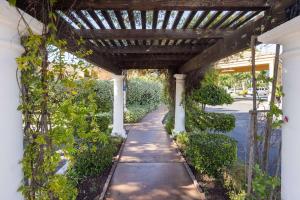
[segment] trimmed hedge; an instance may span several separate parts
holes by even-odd
[[[205,112],[199,109],[200,108],[196,108],[194,109],[189,109],[187,113],[186,122],[186,127],[188,131],[204,131],[221,132],[223,133],[232,131],[234,129],[235,125],[235,117],[233,114],[219,113],[211,113]]]
[[[128,81],[127,100],[127,110],[125,113],[125,122],[128,123],[133,123],[137,122],[142,119],[145,115],[155,109],[161,103],[162,93],[162,86],[161,82],[158,81],[139,78],[133,78]]]
[[[186,146],[185,153],[188,160],[195,168],[195,169],[201,173],[203,173],[213,177],[220,177],[224,169],[231,166],[236,162],[237,158],[237,142],[233,139],[225,135],[221,134],[215,134],[199,133],[197,134],[189,134],[189,142]]]

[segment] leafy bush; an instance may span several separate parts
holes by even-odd
[[[130,105],[156,105],[160,104],[162,95],[162,85],[160,82],[152,80],[148,80],[139,78],[133,78],[128,81],[127,100],[127,104]]]
[[[227,194],[228,194],[230,200],[243,200],[246,198],[245,185],[246,187],[245,170],[245,165],[241,163],[237,162],[229,168],[225,169],[222,179],[222,183],[224,187],[228,192]]]
[[[167,133],[171,135],[172,133],[173,128],[174,130],[174,125],[175,121],[174,116],[174,112],[170,112],[170,110],[167,114],[164,122],[166,131],[167,131]]]
[[[108,130],[109,124],[110,124],[112,120],[111,119],[111,113],[99,113],[97,114],[96,115],[96,120],[99,127],[99,130],[103,132],[106,132]]]
[[[186,148],[185,153],[189,162],[194,166],[196,170],[207,175],[215,177],[220,177],[225,167],[230,167],[237,159],[237,145],[236,141],[229,137],[225,135],[219,134],[214,134],[201,133],[197,134],[189,134],[189,143]]]
[[[125,122],[128,123],[135,123],[141,120],[148,112],[152,111],[155,107],[150,105],[130,105],[127,107],[127,111],[125,113]]]
[[[158,81],[154,80],[150,80],[138,78],[133,78],[135,79],[131,79],[128,81],[127,100],[127,110],[125,113],[125,122],[128,123],[133,123],[137,122],[143,118],[146,114],[154,109],[159,105],[161,101],[162,91],[162,84]]]
[[[194,91],[193,92],[191,96],[192,100],[193,100],[200,103],[205,106],[206,105],[211,105],[213,106],[218,105],[229,104],[233,103],[233,99],[232,98],[226,91],[226,90],[216,85],[210,84],[206,85],[201,86],[199,89],[198,89]]]
[[[222,133],[228,132],[234,129],[235,125],[235,119],[234,115],[230,114],[220,113],[209,113],[205,112],[198,107],[192,107],[188,109],[186,116],[186,129],[189,131],[205,131],[220,132],[224,132]]]
[[[112,81],[109,81],[97,80],[95,84],[94,89],[97,95],[96,96],[96,100],[98,107],[98,112],[109,112],[112,110],[113,104],[113,85]]]
[[[187,133],[186,132],[182,132],[176,135],[176,142],[178,145],[180,149],[185,150],[189,142],[189,138]]]
[[[72,173],[71,178],[76,180],[81,180],[87,177],[92,176],[98,175],[102,173],[111,166],[113,157],[116,153],[118,149],[118,145],[122,142],[120,138],[115,138],[117,139],[109,139],[108,142],[104,143],[100,141],[92,142],[82,145],[78,151],[75,157],[74,164],[72,167]]]
[[[252,184],[254,193],[253,196],[254,199],[269,199],[272,191],[276,189],[279,185],[280,187],[280,180],[278,177],[274,177],[269,175],[260,169],[259,165],[255,165],[254,170],[254,176]]]

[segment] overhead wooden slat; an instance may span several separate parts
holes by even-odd
[[[143,40],[150,39],[154,40],[173,39],[190,39],[213,38],[221,38],[233,32],[230,30],[208,29],[198,29],[194,30],[190,29],[177,29],[173,30],[167,29],[158,29],[154,30],[150,29],[135,29],[137,30],[129,29],[119,29],[111,30],[113,29],[100,30],[102,29],[96,30],[91,30],[88,29],[84,30],[74,30],[79,36],[85,39],[91,39],[95,38],[100,39],[113,39],[120,40],[125,39]]]
[[[117,20],[119,24],[122,29],[126,29],[126,27],[124,21],[124,20],[120,11],[115,11],[115,13]]]
[[[97,24],[101,29],[105,29],[105,28],[102,22],[96,14],[95,11],[91,10],[88,10],[89,15],[92,17],[92,18]]]
[[[141,17],[142,25],[142,29],[146,29],[146,11],[141,11]]]
[[[122,29],[126,29],[125,22],[124,24],[124,19],[123,19],[121,11],[116,11],[113,13],[115,13],[117,20],[121,28]],[[126,40],[127,44],[130,44],[130,41],[128,40]]]
[[[116,29],[116,28],[109,14],[106,10],[102,10],[101,12],[106,21],[110,27],[112,29]]]
[[[76,15],[91,29],[94,29],[94,27],[90,20],[88,20],[86,16],[80,11],[75,11]]]
[[[128,12],[128,16],[131,28],[132,29],[136,29],[136,27],[134,15],[132,10],[128,10],[130,11],[126,11]],[[138,44],[138,41],[133,41],[134,44]]]
[[[191,11],[188,16],[183,25],[182,28],[185,29],[187,28],[194,17],[197,12],[198,11]]]
[[[164,16],[163,24],[162,25],[162,29],[166,29],[167,25],[168,25],[171,12],[172,11],[166,11],[166,12]],[[159,42],[162,46],[163,41],[160,40]],[[167,45],[168,41],[168,40],[166,40],[165,42]]]
[[[83,24],[75,17],[73,15],[71,12],[72,11],[67,11],[69,12],[64,12],[65,15],[75,24],[80,28],[84,28]]]
[[[234,23],[237,21],[248,12],[246,11],[242,11],[237,15],[236,15],[234,19],[233,19],[228,23],[225,24],[221,27],[224,29],[229,27]]]
[[[92,18],[97,24],[101,29],[105,29],[105,28],[102,22],[99,18],[95,12],[96,11],[90,10],[87,11]],[[111,43],[112,46],[111,42],[109,45],[109,43],[104,40],[100,40],[106,45],[104,46],[110,46]]]
[[[88,41],[87,41],[83,44],[82,44],[81,48],[84,48],[88,50],[92,50],[93,52],[92,54],[88,55],[85,56],[84,59],[91,63],[96,65],[110,72],[117,74],[121,74],[121,69],[105,56],[98,52],[98,48],[94,45]],[[67,41],[66,45],[67,49],[66,50],[71,53],[74,53],[78,51],[78,44],[76,39],[74,36],[74,32],[71,30],[73,29],[69,23],[66,23],[62,17],[58,16],[58,27],[64,27],[58,31],[58,38],[63,38]]]
[[[202,13],[201,14],[195,23],[192,28],[194,29],[198,28],[201,23],[206,17],[209,13],[209,11],[205,11]]]
[[[152,29],[156,29],[157,25],[158,16],[158,12],[156,9],[153,13],[153,18]]]
[[[93,25],[89,19],[88,20],[87,16],[80,11],[77,11],[76,13],[78,17],[80,17],[81,20],[91,29],[95,29]],[[98,40],[94,40],[99,47],[103,46]],[[105,46],[106,45],[108,44],[104,42]]]
[[[141,11],[141,19],[142,29],[146,29],[146,11]],[[146,45],[147,42],[145,40],[141,42],[143,42],[143,45]]]
[[[214,28],[214,29],[219,27],[220,26],[231,16],[232,16],[235,11],[230,11],[228,12],[216,23],[211,27]]]
[[[170,53],[174,54],[189,53],[189,54],[198,53],[203,50],[203,48],[206,46],[202,45],[179,45],[175,46],[137,46],[117,47],[107,47],[99,48],[98,51],[103,53],[120,54],[153,54]]]
[[[133,11],[129,10],[128,13],[129,20],[131,27],[131,29],[136,29],[136,26],[135,21]]]
[[[208,48],[201,53],[194,57],[179,68],[179,73],[186,73],[191,72],[194,70],[201,69],[198,73],[205,71],[213,63],[223,58],[239,52],[249,47],[249,42],[252,35],[258,35],[271,29],[277,26],[287,20],[285,12],[281,12],[294,1],[290,0],[286,1],[280,3],[273,8],[270,16],[261,17],[258,19],[249,23],[237,30],[232,34],[217,42],[212,46]],[[264,30],[260,28],[262,24],[266,25]],[[270,24],[265,24],[266,21],[270,22]],[[199,77],[195,76],[196,80]],[[195,73],[192,74],[195,75]]]
[[[168,24],[171,12],[172,11],[166,11],[163,22],[162,29],[166,29],[166,28]]]
[[[261,12],[262,11],[256,11],[252,13],[246,17],[246,18],[239,22],[234,25],[233,24],[233,29],[236,29],[244,24],[250,20]]]
[[[106,10],[102,10],[104,11],[101,11],[102,15],[105,19],[111,29],[116,29],[116,28],[109,14]],[[118,44],[114,41],[110,41],[116,46],[118,46]],[[122,41],[118,41],[120,44],[121,46],[123,43]]]
[[[208,21],[204,24],[203,28],[208,28],[216,19],[218,17],[221,15],[222,11],[217,11],[219,12],[214,13],[214,15],[210,17]]]
[[[172,29],[176,29],[178,25],[178,23],[179,23],[181,18],[183,14],[183,11],[179,11],[176,16],[176,17],[172,26]]]
[[[264,10],[269,8],[265,0],[255,0],[251,1],[247,0],[211,0],[207,1],[191,0],[158,0],[120,0],[103,0],[99,1],[91,0],[76,0],[76,5],[72,0],[67,1],[59,1],[55,4],[55,8],[60,10],[69,9],[72,5],[72,9],[77,9],[84,10],[88,9],[101,10],[105,9],[110,10],[177,10],[181,11],[190,10]]]

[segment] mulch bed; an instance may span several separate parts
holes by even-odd
[[[78,186],[78,195],[76,199],[79,200],[93,200],[97,197],[101,195],[103,188],[105,184],[111,168],[108,169],[104,171],[105,172],[97,176],[90,177],[82,181],[81,182]]]
[[[200,188],[202,189],[205,194],[206,200],[228,200],[227,192],[225,188],[223,188],[222,184],[216,180],[207,176],[208,175],[204,175],[197,172],[196,171],[191,165],[189,165],[196,179],[199,184]]]

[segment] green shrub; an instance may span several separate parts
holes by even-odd
[[[237,159],[237,145],[236,141],[229,137],[225,135],[219,134],[214,134],[201,133],[197,134],[193,134],[189,135],[189,143],[187,146],[185,153],[189,162],[194,166],[196,170],[200,172],[208,175],[214,177],[220,177],[225,167],[230,167]]]
[[[128,123],[135,123],[141,120],[148,112],[152,111],[155,107],[150,105],[130,105],[127,107],[127,111],[125,113],[125,122]]]
[[[255,165],[254,170],[254,176],[252,184],[253,186],[253,190],[254,194],[253,195],[254,199],[269,199],[270,197],[271,192],[277,188],[279,185],[280,187],[280,180],[278,177],[274,177],[269,175],[260,169],[259,165]]]
[[[235,126],[235,118],[233,114],[217,113],[204,113],[205,117],[204,117],[208,126],[207,128],[213,131],[220,132],[228,132],[233,130]]]
[[[98,175],[102,173],[111,166],[113,157],[116,153],[118,149],[118,145],[123,141],[119,138],[115,138],[117,139],[109,139],[109,141],[105,143],[98,141],[92,143],[92,142],[86,144],[81,146],[81,147],[76,154],[73,166],[72,167],[72,174],[71,172],[72,179],[79,180],[81,180],[85,178],[90,176],[94,176]]]
[[[222,179],[222,183],[224,187],[228,192],[227,193],[229,197],[230,200],[244,200],[246,196],[245,188],[246,184],[246,181],[245,176],[246,176],[245,172],[245,168],[246,166],[244,164],[237,162],[234,164],[229,168],[225,169]]]
[[[98,113],[96,116],[96,120],[99,127],[99,130],[103,132],[106,132],[108,130],[109,124],[110,124],[112,120],[111,119],[111,113]]]
[[[186,129],[191,132],[196,131],[204,131],[221,132],[223,133],[228,132],[233,130],[235,126],[235,119],[234,115],[230,114],[220,113],[208,113],[203,111],[199,108],[189,108],[186,114]]]
[[[218,105],[229,104],[233,103],[233,101],[232,97],[228,94],[226,90],[216,85],[211,84],[207,84],[207,85],[202,86],[198,89],[193,91],[192,95],[191,96],[192,100],[193,100],[200,103],[205,106],[206,105],[211,105],[213,106]]]
[[[174,116],[174,112],[171,112],[169,111],[166,116],[165,120],[164,124],[165,122],[165,128],[167,132],[167,133],[171,135],[172,133],[173,128],[174,130],[174,123],[175,121]]]
[[[148,80],[139,78],[133,78],[128,81],[127,100],[127,104],[130,105],[156,105],[160,104],[162,95],[162,85],[160,82],[152,80]]]
[[[176,142],[178,145],[180,149],[184,151],[186,148],[189,142],[189,138],[187,133],[186,132],[182,132],[176,135]]]
[[[112,81],[109,81],[97,80],[94,86],[94,90],[96,91],[96,100],[98,107],[98,112],[109,112],[112,110],[113,104],[113,85]]]

